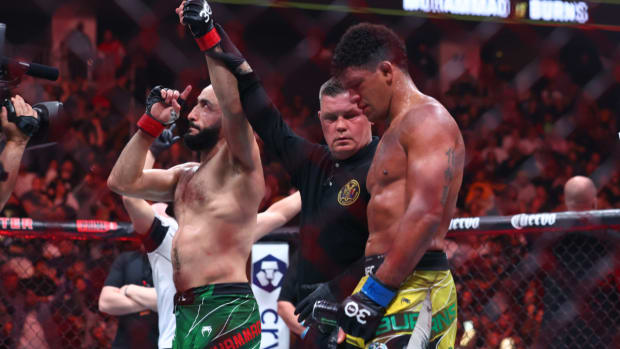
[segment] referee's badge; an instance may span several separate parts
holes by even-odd
[[[340,190],[338,194],[338,203],[342,206],[347,206],[351,205],[356,202],[360,194],[360,185],[358,181],[354,179],[352,179],[343,186]]]

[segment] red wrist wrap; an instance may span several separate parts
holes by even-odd
[[[165,129],[165,125],[156,120],[145,113],[139,120],[137,124],[140,129],[151,136],[157,138],[163,131]]]
[[[216,29],[217,28],[212,28],[210,31],[201,37],[195,39],[199,47],[202,51],[206,51],[212,48],[221,41],[221,39]]]

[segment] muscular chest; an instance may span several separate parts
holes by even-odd
[[[191,171],[189,171],[179,180],[175,196],[175,201],[182,203],[203,202],[207,199],[206,190],[202,190],[199,188],[206,188],[210,185],[205,176],[201,176],[201,173],[206,172],[206,171],[198,166]]]
[[[225,185],[226,171],[226,164],[222,163],[225,160],[219,153],[207,162],[190,167],[185,171],[179,179],[175,194],[175,201],[184,204],[203,204],[215,196],[215,194],[221,191]]]
[[[378,144],[374,159],[369,169],[367,181],[368,188],[372,195],[378,186],[386,186],[395,181],[405,178],[407,166],[406,155],[405,151],[398,139],[398,135],[395,131],[386,133]]]

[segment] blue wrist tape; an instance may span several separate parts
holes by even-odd
[[[395,296],[396,295],[396,291],[391,290],[375,279],[373,275],[370,275],[362,287],[361,292],[365,294],[366,296],[385,308],[386,308]]]

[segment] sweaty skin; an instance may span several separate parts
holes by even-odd
[[[385,260],[376,272],[376,277],[386,284],[397,288],[412,272],[426,250],[443,250],[443,241],[456,206],[456,202],[462,179],[465,153],[463,139],[455,121],[446,109],[434,99],[421,93],[415,86],[409,77],[389,62],[384,62],[374,71],[352,68],[348,68],[340,79],[352,93],[360,108],[365,111],[371,121],[386,120],[388,126],[379,144],[367,177],[367,186],[371,196],[368,208],[369,237],[366,248],[366,256],[385,254]],[[391,85],[391,90],[382,87]]]
[[[108,183],[111,189],[120,194],[155,201],[175,201],[175,214],[180,228],[173,239],[172,258],[175,285],[178,291],[213,283],[247,282],[245,267],[253,240],[252,233],[256,224],[258,206],[264,194],[264,182],[258,147],[251,129],[244,116],[238,114],[242,108],[233,106],[238,102],[238,95],[230,97],[219,104],[213,88],[209,85],[199,95],[197,104],[188,115],[190,123],[189,134],[195,134],[201,129],[215,125],[221,120],[222,127],[217,144],[210,150],[200,152],[200,163],[185,163],[166,170],[142,170],[147,151],[154,138],[139,129],[122,152],[110,175]],[[161,93],[167,104],[172,104],[178,113],[180,108],[176,100],[179,95],[178,91],[167,90]],[[170,108],[157,103],[152,110],[153,115],[163,121],[169,119]],[[224,69],[216,62],[210,63],[209,69]],[[215,74],[211,74],[214,83],[229,84],[234,82],[228,81],[216,81]],[[181,96],[187,96],[190,92],[186,89]],[[229,72],[228,78],[237,83]]]

